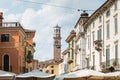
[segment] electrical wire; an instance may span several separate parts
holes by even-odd
[[[82,9],[70,7],[58,5],[54,4],[50,4],[39,2],[32,1],[24,0],[16,0],[18,1],[27,2],[28,3],[32,3],[44,5],[55,7],[63,8],[75,10],[80,11],[96,11],[91,9],[91,10],[86,9]]]
[[[75,8],[64,6],[52,4],[48,4],[39,2],[32,1],[24,0],[17,0],[19,1],[31,3],[39,4],[51,6],[56,7],[64,8],[76,10],[76,8]]]

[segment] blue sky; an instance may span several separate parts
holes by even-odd
[[[65,40],[68,36],[71,30],[75,28],[74,27],[82,12],[78,12],[77,9],[95,10],[103,4],[106,0],[2,0],[0,3],[0,12],[3,12],[4,14],[4,19],[5,23],[7,21],[13,22],[11,21],[18,21],[22,24],[24,28],[36,30],[36,33],[34,39],[35,44],[36,42],[36,46],[35,48],[36,52],[34,54],[34,58],[39,60],[40,61],[48,60],[53,58],[53,27],[57,25],[58,24],[61,28],[62,45],[62,49],[61,52],[63,52],[68,46],[68,45],[65,41]],[[55,7],[55,5],[60,6],[68,7],[72,8],[76,8],[75,9],[71,9],[60,7]],[[88,11],[89,15],[90,14],[95,11]],[[37,2],[37,3],[30,3],[32,2]],[[29,2],[24,2],[26,1],[31,1]],[[54,5],[54,6],[50,6],[50,5]],[[41,4],[39,3],[43,3],[44,4]],[[46,4],[48,5],[45,5]]]

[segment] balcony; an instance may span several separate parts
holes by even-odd
[[[120,71],[120,59],[113,59],[103,62],[101,62],[100,67],[101,65],[101,70],[104,72],[111,72],[116,71]]]
[[[95,42],[94,40],[95,48],[97,51],[101,51],[102,49],[102,40],[96,40]]]
[[[73,62],[73,59],[68,58],[67,62],[70,64]]]

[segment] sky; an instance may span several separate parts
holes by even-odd
[[[28,29],[34,30],[36,31],[34,39],[34,41],[36,44],[34,56],[34,59],[41,61],[52,59],[53,59],[53,27],[57,25],[61,27],[61,38],[62,36],[61,43],[61,54],[68,46],[68,45],[65,41],[69,35],[71,30],[73,30],[75,25],[79,18],[82,11],[78,11],[78,9],[83,10],[89,10],[86,12],[90,15],[103,4],[106,0],[1,0],[0,3],[0,12],[3,12],[4,18],[4,22],[19,22],[22,24],[23,28]]]

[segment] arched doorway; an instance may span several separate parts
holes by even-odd
[[[4,64],[3,68],[4,66],[4,71],[9,71],[9,56],[8,55],[4,55]]]

